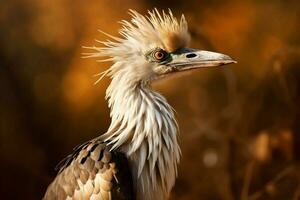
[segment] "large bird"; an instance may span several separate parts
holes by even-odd
[[[106,133],[75,148],[72,154],[60,162],[58,174],[47,190],[44,199],[55,199],[59,200],[68,199],[94,199],[105,200],[114,199],[159,200],[168,199],[171,190],[174,185],[177,174],[177,166],[181,154],[177,136],[178,128],[172,108],[163,96],[152,90],[151,85],[153,81],[161,79],[171,74],[204,67],[218,66],[236,62],[228,56],[218,53],[187,48],[190,37],[186,20],[182,14],[181,20],[176,19],[170,10],[166,13],[155,9],[144,16],[130,9],[131,21],[121,21],[123,26],[120,31],[121,38],[104,33],[113,40],[102,41],[103,47],[88,47],[93,51],[86,56],[99,58],[104,57],[103,61],[110,61],[114,64],[102,74],[111,78],[111,82],[106,92],[106,96],[110,108],[111,124]]]

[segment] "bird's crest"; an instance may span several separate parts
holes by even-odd
[[[169,9],[167,13],[164,11],[160,12],[156,9],[148,11],[148,15],[144,16],[133,10],[129,10],[129,13],[132,17],[131,21],[121,20],[122,27],[119,32],[122,37],[116,37],[101,31],[99,31],[113,40],[97,41],[105,46],[103,47],[98,47],[94,46],[90,47],[83,47],[94,51],[89,53],[84,53],[84,57],[93,57],[97,58],[110,57],[106,59],[100,59],[99,62],[111,61],[116,62],[122,60],[126,60],[126,58],[143,55],[150,50],[158,47],[163,49],[168,52],[173,52],[180,48],[185,47],[189,43],[190,37],[188,30],[188,26],[183,14],[179,20],[177,20]],[[113,67],[99,74],[101,75],[100,80],[107,75],[112,75]]]

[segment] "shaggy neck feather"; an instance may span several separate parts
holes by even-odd
[[[173,110],[164,97],[157,93],[151,90],[149,86],[145,84],[139,84],[130,82],[121,75],[113,75],[112,81],[107,91],[107,98],[109,103],[111,119],[112,119],[108,132],[101,137],[112,145],[112,149],[119,149],[124,152],[127,156],[131,165],[133,178],[136,191],[137,200],[150,200],[154,199],[159,200],[167,199],[170,192],[174,184],[177,173],[177,166],[180,156],[180,149],[177,142],[177,124],[175,120]]]

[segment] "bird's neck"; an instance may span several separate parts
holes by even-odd
[[[167,102],[165,98],[156,92],[152,91],[150,87],[146,84],[128,84],[125,79],[115,77],[107,90],[107,96],[109,103],[111,119],[111,124],[107,133],[102,136],[103,139],[111,144],[113,149],[119,149],[127,155],[132,168],[133,178],[138,200],[143,199],[147,200],[154,199],[161,200],[167,198],[174,184],[177,173],[177,166],[180,156],[180,149],[177,142],[177,125],[172,108]]]

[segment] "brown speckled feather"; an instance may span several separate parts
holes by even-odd
[[[116,151],[110,152],[110,148],[104,143],[96,139],[87,142],[75,148],[72,154],[65,158],[58,166],[59,172],[57,176],[49,186],[44,197],[44,200],[61,200],[70,199],[79,200],[83,199],[104,200],[111,200],[109,199],[118,200],[128,200],[134,199],[133,195],[132,180],[131,174],[127,160],[124,154]]]

